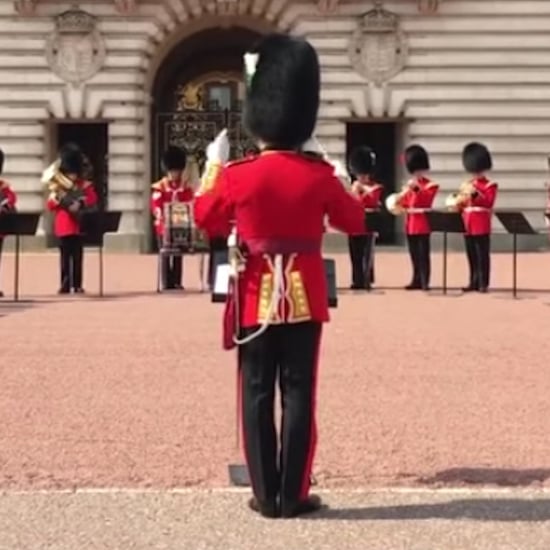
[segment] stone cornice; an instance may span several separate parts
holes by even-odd
[[[41,0],[14,0],[14,4],[16,12],[22,15],[30,15],[34,13],[37,5]],[[319,12],[323,14],[328,14],[336,12],[339,6],[347,0],[313,0],[317,5]],[[136,11],[138,0],[112,0],[117,11],[122,14],[130,14]],[[426,14],[432,13],[436,13],[438,9],[440,0],[410,0],[416,2],[419,12]],[[379,4],[383,5],[383,1],[377,2],[375,0],[374,4]]]

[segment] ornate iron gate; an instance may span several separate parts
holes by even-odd
[[[223,128],[227,128],[231,146],[231,158],[235,159],[244,156],[246,152],[255,146],[254,142],[246,133],[241,122],[241,111],[218,110],[200,111],[184,110],[157,114],[155,122],[155,145],[153,175],[157,178],[162,177],[162,159],[163,151],[170,145],[182,146],[187,152],[189,157],[196,162],[200,171],[203,169],[207,146]]]

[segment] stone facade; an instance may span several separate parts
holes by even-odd
[[[501,187],[498,206],[523,208],[537,227],[542,229],[550,112],[550,61],[547,34],[550,23],[550,3],[546,0],[441,0],[399,0],[380,2],[357,1],[307,0],[155,0],[126,1],[98,0],[80,3],[79,8],[96,17],[99,42],[90,53],[83,50],[81,58],[98,62],[86,75],[83,67],[73,66],[73,72],[83,69],[81,81],[73,75],[72,81],[52,63],[49,41],[56,25],[54,17],[73,6],[71,2],[21,0],[0,2],[0,68],[2,91],[0,95],[0,145],[7,153],[5,176],[19,193],[21,210],[38,211],[44,206],[39,174],[53,158],[50,127],[56,119],[109,119],[109,207],[124,211],[119,236],[109,240],[114,245],[144,250],[149,226],[148,196],[151,177],[150,103],[154,77],[163,60],[178,43],[201,29],[236,24],[263,32],[274,28],[308,37],[319,51],[323,67],[323,102],[317,134],[330,155],[344,159],[346,118],[410,119],[401,136],[402,144],[417,140],[432,153],[433,175],[443,185],[439,203],[464,180],[459,158],[462,145],[473,138],[485,141],[494,152],[495,176]],[[349,46],[360,16],[376,4],[396,15],[403,43],[394,38],[400,55],[387,53],[387,71],[377,80],[372,73],[380,58]],[[371,46],[379,38],[359,33],[358,41]]]

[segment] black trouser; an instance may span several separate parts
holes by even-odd
[[[374,252],[375,238],[374,234],[366,234],[368,235],[350,236],[348,239],[349,250],[352,267],[352,286],[356,288],[365,288],[370,286],[374,281]]]
[[[475,236],[467,235],[464,238],[470,273],[469,282],[469,288],[476,290],[485,289],[489,288],[490,278],[490,235],[476,235]]]
[[[183,266],[183,259],[181,255],[163,255],[161,259],[161,280],[163,289],[174,289],[182,286]],[[162,238],[159,237],[159,249],[162,249]]]
[[[431,268],[430,247],[430,234],[425,234],[421,235],[407,235],[408,246],[413,270],[413,274],[411,286],[419,288],[428,288],[430,283]]]
[[[312,464],[316,443],[315,405],[318,357],[322,328],[321,323],[305,322],[296,324],[272,325],[259,337],[239,347],[239,366],[241,379],[243,434],[245,454],[254,495],[260,503],[273,503],[279,495],[282,509],[289,509],[308,497]],[[274,416],[274,401],[277,378],[280,388],[282,405],[282,419],[279,454]],[[243,329],[242,336],[248,335],[256,329]]]
[[[221,263],[225,263],[228,261],[227,256],[228,248],[227,243],[227,239],[223,237],[217,237],[210,239],[209,244],[210,247],[208,265],[208,286],[213,289],[216,274],[215,271],[217,265]]]
[[[82,288],[83,254],[83,240],[81,235],[71,235],[59,238],[60,260],[60,265],[61,289],[65,291],[75,290]]]

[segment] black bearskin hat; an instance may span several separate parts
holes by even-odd
[[[4,153],[2,149],[0,149],[0,174],[2,174],[3,170],[4,163],[5,157]]]
[[[165,171],[181,171],[185,169],[187,160],[187,156],[185,150],[179,147],[173,146],[169,146],[166,150],[163,156],[163,164]]]
[[[404,154],[404,159],[407,170],[411,175],[417,172],[430,170],[429,156],[426,150],[420,145],[412,145],[407,147]]]
[[[275,148],[288,149],[296,149],[308,140],[315,129],[320,100],[320,63],[315,49],[305,40],[281,34],[271,34],[264,38],[248,55],[257,55],[257,62],[252,70],[247,66],[247,91],[243,117],[245,128],[256,138]]]
[[[65,174],[75,174],[80,177],[83,173],[84,169],[84,160],[82,152],[78,145],[72,143],[68,143],[62,147],[59,153],[60,166],[59,167],[60,171]]]
[[[371,175],[374,170],[376,162],[376,156],[373,150],[367,146],[359,146],[352,150],[349,157],[349,172],[355,176],[364,175]]]
[[[492,160],[490,152],[486,146],[477,142],[472,142],[465,146],[462,153],[462,160],[464,168],[469,174],[477,174],[488,171],[492,169]]]

